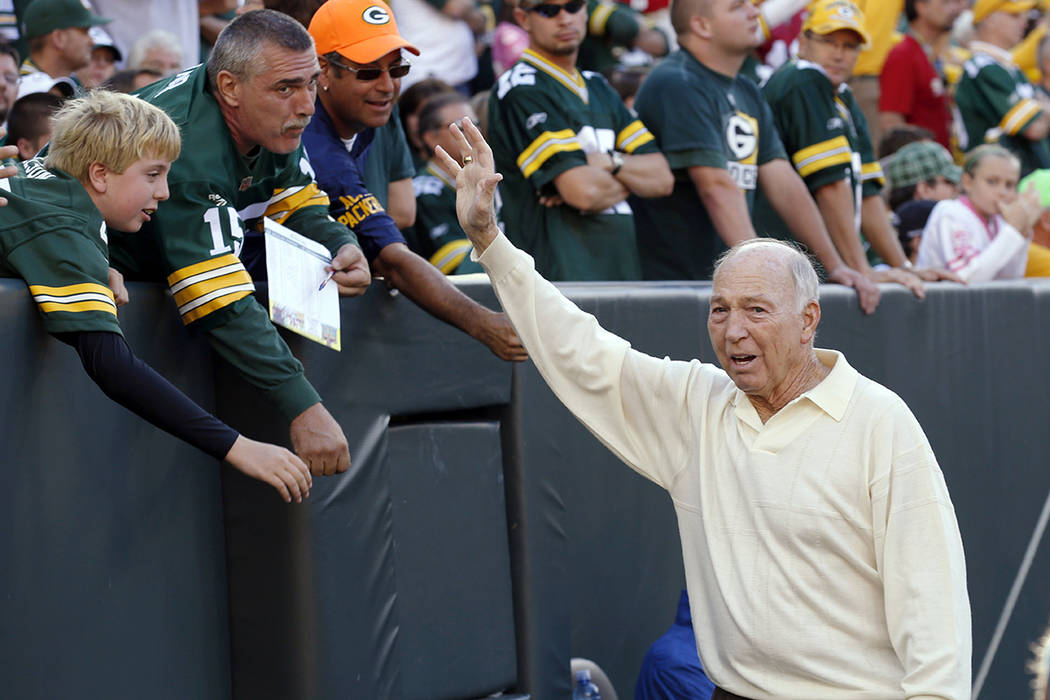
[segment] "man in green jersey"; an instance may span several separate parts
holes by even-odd
[[[515,64],[500,77],[490,99],[488,120],[497,166],[505,178],[501,186],[507,235],[535,258],[538,269],[552,280],[627,280],[640,278],[633,213],[626,200],[629,194],[647,197],[667,195],[672,184],[671,172],[644,124],[630,113],[603,76],[576,70],[576,57],[588,23],[584,0],[549,2],[523,0],[515,10],[515,18],[529,35],[529,47]]]
[[[146,87],[139,96],[165,110],[182,130],[184,147],[170,174],[171,200],[144,227],[140,237],[112,236],[110,246],[116,268],[133,276],[167,280],[185,325],[206,333],[216,351],[262,392],[290,422],[292,445],[316,475],[343,472],[350,466],[346,439],[261,306],[252,295],[254,285],[239,256],[245,238],[261,239],[260,220],[265,215],[325,245],[333,256],[334,280],[343,294],[362,294],[370,282],[369,268],[351,230],[328,217],[329,199],[314,182],[314,173],[299,140],[313,113],[319,68],[312,38],[298,22],[283,14],[266,9],[239,16],[222,31],[207,63]]]
[[[1050,167],[1050,144],[1046,141],[1050,133],[1050,112],[1045,101],[1037,98],[1034,88],[1014,62],[1010,50],[1020,42],[1024,35],[1028,11],[1036,5],[1035,0],[977,0],[972,11],[977,38],[969,45],[973,55],[964,65],[963,75],[956,89],[955,100],[962,122],[959,147],[966,152],[984,143],[999,143],[1015,153],[1021,160],[1023,176],[1037,169]]]
[[[76,349],[88,374],[110,398],[164,430],[248,474],[274,486],[286,501],[300,501],[308,495],[311,479],[306,465],[285,449],[247,439],[206,412],[131,353],[117,320],[117,300],[110,286],[106,231],[111,226],[133,233],[155,216],[160,202],[168,198],[167,172],[180,147],[179,130],[164,112],[131,96],[98,90],[81,99],[71,101],[54,117],[52,142],[47,158],[25,161],[25,177],[0,180],[0,187],[7,192],[8,205],[0,211],[0,274],[23,277],[43,317],[46,331]]]
[[[794,166],[816,202],[829,233],[847,263],[874,281],[903,284],[920,298],[925,294],[919,274],[925,279],[959,278],[932,270],[913,271],[890,222],[889,215],[881,195],[885,177],[871,145],[867,123],[847,83],[862,48],[869,43],[862,13],[851,0],[822,0],[812,7],[802,27],[798,57],[781,66],[762,89],[772,111],[777,130]],[[756,229],[760,235],[783,236],[783,224],[770,206],[756,206]],[[859,237],[862,231],[873,252],[892,269],[872,269]]]
[[[770,110],[754,83],[738,74],[745,58],[758,43],[759,11],[750,2],[735,0],[675,0],[671,14],[681,49],[660,63],[643,84],[635,103],[640,116],[652,129],[676,176],[674,189],[670,197],[638,202],[639,247],[646,279],[709,279],[715,258],[730,245],[755,236],[750,216],[755,190],[759,185],[798,239],[810,248],[825,268],[829,280],[856,288],[862,308],[871,313],[878,304],[879,289],[860,273],[847,266],[832,243],[805,186],[786,159]]]

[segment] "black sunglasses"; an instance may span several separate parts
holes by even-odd
[[[329,59],[329,62],[344,70],[354,73],[357,80],[368,82],[378,80],[384,72],[388,72],[391,79],[397,79],[402,78],[408,74],[412,65],[407,62],[398,63],[384,68],[376,68],[372,67],[357,69],[340,62]]]
[[[581,10],[586,4],[586,0],[570,0],[564,4],[545,3],[538,4],[528,9],[527,11],[536,13],[545,18],[553,18],[559,15],[563,9],[570,14],[575,14]]]

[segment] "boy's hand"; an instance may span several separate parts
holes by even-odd
[[[366,259],[360,247],[352,244],[344,244],[333,258],[328,271],[333,272],[332,279],[337,285],[340,296],[357,296],[365,293],[371,282],[371,273]]]
[[[108,286],[113,293],[115,302],[117,307],[123,306],[129,302],[129,295],[125,285],[123,275],[113,268],[109,268],[108,279]]]
[[[269,484],[275,488],[286,502],[299,502],[308,497],[313,481],[309,469],[297,456],[285,448],[249,439],[241,435],[237,439],[225,458],[232,466],[249,476]]]

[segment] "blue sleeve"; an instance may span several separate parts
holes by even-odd
[[[669,632],[655,642],[650,648],[643,662],[635,687],[635,700],[709,700],[715,688],[714,684],[705,674],[700,663],[690,629],[683,631],[674,626]]]

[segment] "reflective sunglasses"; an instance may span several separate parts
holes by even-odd
[[[408,74],[412,65],[407,62],[403,62],[391,65],[385,68],[378,68],[372,67],[359,69],[347,65],[341,62],[329,59],[329,62],[344,70],[354,73],[357,80],[361,81],[370,82],[379,79],[384,72],[388,72],[391,79],[398,79],[402,78]]]
[[[586,0],[570,0],[564,4],[546,3],[538,4],[526,10],[529,12],[534,12],[545,18],[553,18],[559,15],[563,9],[570,14],[575,14],[581,10],[586,4]]]

